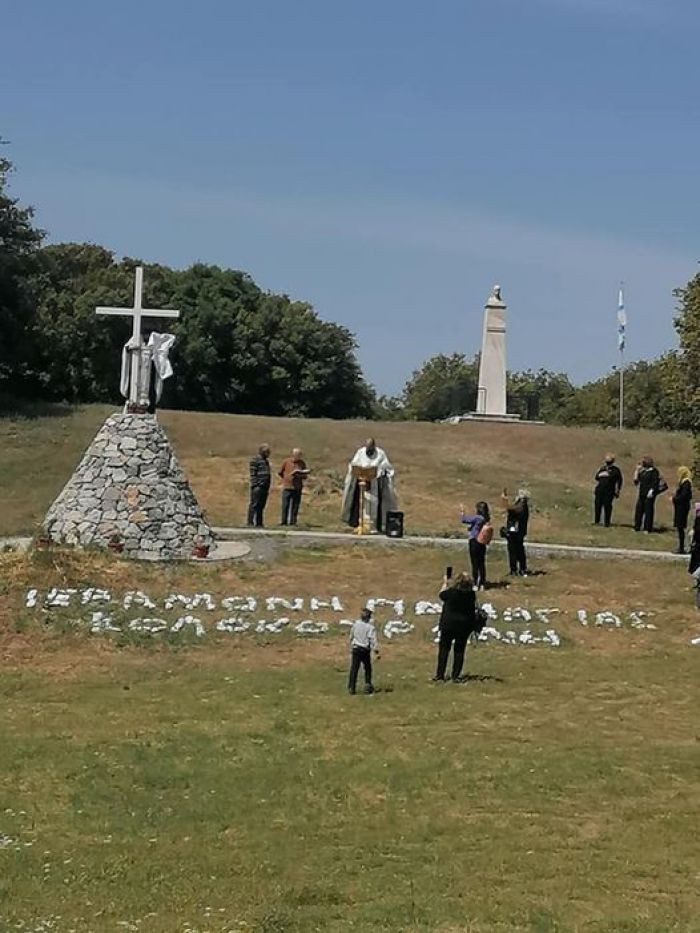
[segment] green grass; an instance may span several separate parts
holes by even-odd
[[[157,599],[170,592],[340,595],[353,615],[366,595],[431,597],[445,557],[436,549],[408,549],[372,558],[363,548],[282,552],[273,564],[158,567],[128,563],[108,555],[62,552],[0,557],[0,838],[0,930],[51,933],[291,931],[570,931],[660,933],[700,929],[698,822],[700,817],[697,649],[687,644],[698,625],[684,569],[654,565],[547,559],[537,566],[546,573],[491,593],[497,606],[559,606],[568,613],[551,622],[564,638],[561,649],[479,645],[468,654],[469,684],[435,686],[429,681],[435,659],[426,619],[411,636],[386,644],[377,667],[377,696],[345,695],[345,647],[338,633],[317,639],[222,636],[193,644],[90,636],[57,613],[47,625],[41,612],[22,608],[28,586],[104,584],[118,594],[139,587]],[[655,610],[657,631],[583,629],[571,616],[578,607]]]
[[[141,669],[118,661],[109,672],[58,682],[18,671],[1,675],[3,763],[0,806],[2,832],[21,843],[1,851],[0,914],[5,929],[38,929],[39,920],[60,916],[56,930],[102,931],[134,928],[151,931],[252,929],[261,931],[360,930],[698,930],[697,667],[690,651],[667,657],[653,650],[631,657],[594,657],[575,650],[518,652],[479,647],[469,669],[500,680],[434,688],[425,681],[432,660],[428,652],[384,660],[377,679],[390,690],[369,698],[344,696],[340,665],[299,663],[286,670],[248,669],[234,661],[202,670],[165,654]]]
[[[398,494],[408,534],[462,535],[457,516],[460,501],[471,509],[479,498],[490,502],[497,526],[501,521],[500,492],[505,485],[512,490],[525,483],[532,491],[531,539],[539,541],[670,550],[676,547],[669,496],[659,497],[657,519],[665,533],[641,537],[631,531],[635,492],[631,480],[635,462],[646,453],[653,455],[670,485],[674,485],[677,466],[692,460],[690,439],[679,434],[642,431],[623,434],[595,428],[484,424],[367,423],[254,417],[163,411],[160,416],[203,508],[213,525],[238,526],[244,522],[247,505],[248,459],[262,441],[271,442],[273,466],[278,464],[293,446],[301,446],[313,471],[300,513],[303,528],[340,530],[340,501],[347,460],[368,434],[375,434],[396,465]],[[0,519],[0,535],[33,533],[39,526],[49,506],[71,474],[105,417],[114,410],[106,406],[83,406],[67,414],[60,410],[50,417],[0,419],[0,494],[4,503]],[[627,480],[611,529],[591,528],[592,477],[606,451],[612,447]],[[267,510],[268,525],[278,521],[278,491],[274,490]]]

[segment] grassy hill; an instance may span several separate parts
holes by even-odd
[[[174,620],[181,611],[162,612],[167,593],[239,594],[340,596],[349,614],[369,595],[430,599],[445,563],[440,548],[392,548],[377,562],[366,548],[286,549],[272,562],[155,566],[106,555],[58,550],[0,557],[0,749],[0,930],[96,933],[131,930],[147,933],[252,931],[274,933],[410,931],[645,933],[699,929],[697,649],[687,644],[697,619],[684,568],[656,563],[630,574],[629,563],[552,559],[542,562],[546,572],[492,593],[496,606],[561,607],[552,623],[563,639],[559,649],[481,644],[468,650],[467,668],[473,679],[462,685],[434,685],[433,617],[415,617],[415,631],[403,639],[384,640],[375,697],[346,696],[346,629],[317,637],[216,634],[213,623],[223,612],[198,609],[209,634],[200,640],[89,635],[92,606],[47,612],[24,608],[27,588],[106,586],[118,597],[138,587],[159,602],[154,614]],[[626,611],[641,607],[655,612],[655,631],[578,625],[576,609]]]
[[[470,506],[481,497],[490,502],[499,522],[499,496],[503,486],[513,489],[524,483],[531,489],[534,509],[531,531],[532,540],[670,549],[675,545],[670,531],[653,536],[636,536],[629,527],[635,502],[631,476],[635,464],[644,453],[654,457],[671,486],[677,466],[691,461],[691,440],[683,435],[642,431],[620,433],[604,429],[522,425],[341,422],[166,411],[159,414],[204,508],[215,525],[235,526],[244,522],[247,500],[247,460],[263,440],[271,443],[273,464],[278,464],[293,446],[300,446],[313,470],[302,509],[303,527],[338,530],[341,491],[348,458],[370,433],[375,435],[396,466],[400,504],[406,515],[406,533],[459,534],[456,512],[461,501]],[[0,534],[32,533],[106,416],[114,409],[108,406],[87,406],[35,418],[0,419],[0,494],[4,503],[0,518]],[[591,528],[592,476],[607,449],[615,452],[627,482],[610,530]],[[665,495],[658,505],[658,522],[669,529],[672,509]],[[278,521],[278,497],[273,495],[267,513],[268,526]]]

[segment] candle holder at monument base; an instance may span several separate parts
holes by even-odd
[[[357,480],[359,493],[358,494],[358,524],[354,534],[361,535],[375,533],[372,524],[371,515],[367,515],[367,505],[369,504],[368,487],[377,477],[377,467],[365,467],[354,465],[351,467],[353,477]]]

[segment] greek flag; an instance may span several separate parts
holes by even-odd
[[[620,287],[618,299],[618,311],[617,315],[618,323],[618,347],[621,353],[625,349],[626,333],[626,327],[627,321],[624,300],[623,288]]]

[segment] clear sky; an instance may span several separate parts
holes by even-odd
[[[433,353],[479,350],[483,303],[497,280],[509,305],[509,366],[565,370],[577,381],[597,376],[616,362],[616,307],[618,280],[625,279],[631,357],[651,357],[674,344],[672,290],[697,272],[700,229],[700,2],[689,0],[227,0],[126,0],[112,4],[81,0],[27,0],[4,5],[0,65],[0,135],[12,141],[7,153],[17,166],[12,191],[37,207],[37,219],[54,240],[95,241],[123,254],[180,266],[199,260],[245,269],[261,286],[310,301],[323,318],[345,324],[358,336],[360,360],[370,381],[382,392],[398,392],[413,369]]]

